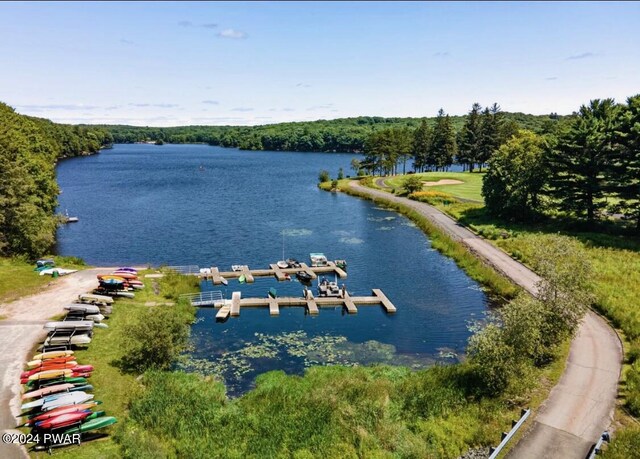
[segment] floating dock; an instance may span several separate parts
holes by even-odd
[[[270,269],[251,269],[247,266],[243,265],[241,270],[220,272],[219,267],[212,267],[204,272],[189,272],[188,274],[196,275],[205,280],[210,279],[216,285],[222,284],[227,285],[229,279],[236,279],[244,275],[246,283],[253,283],[255,277],[274,277],[279,281],[287,280],[285,274],[294,275],[298,272],[303,271],[309,274],[312,280],[317,278],[318,274],[335,273],[338,277],[343,278],[348,277],[346,271],[339,267],[333,262],[328,262],[326,266],[311,267],[304,263],[300,263],[300,268],[281,268],[274,264],[270,264]]]
[[[287,297],[241,298],[241,292],[233,292],[231,300],[220,299],[218,295],[207,292],[202,292],[202,298],[196,294],[188,296],[193,304],[199,306],[212,306],[219,309],[216,315],[216,320],[225,320],[230,316],[239,317],[242,308],[251,307],[263,307],[268,309],[271,316],[279,316],[281,307],[305,307],[310,315],[318,315],[320,307],[329,307],[342,306],[350,314],[356,314],[359,306],[381,305],[387,313],[394,313],[398,310],[380,289],[372,289],[372,296],[351,296],[346,292],[341,297],[315,297],[310,290],[304,289],[302,297]]]

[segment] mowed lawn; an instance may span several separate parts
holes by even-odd
[[[402,188],[405,180],[414,175],[419,177],[426,182],[437,182],[444,179],[458,180],[464,183],[459,184],[424,186],[424,190],[435,190],[445,192],[455,197],[475,201],[482,203],[484,202],[481,192],[484,173],[454,172],[429,172],[407,175],[399,175],[385,179],[385,183],[389,186],[396,189]]]

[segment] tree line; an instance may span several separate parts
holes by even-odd
[[[554,134],[539,134],[525,130],[519,131],[498,148],[488,160],[489,168],[483,183],[483,192],[487,210],[494,215],[510,219],[532,219],[544,213],[557,212],[577,217],[589,223],[612,215],[634,220],[636,229],[640,232],[640,94],[628,98],[625,103],[616,103],[613,99],[593,100],[583,106]]]
[[[481,170],[495,151],[519,130],[529,128],[541,134],[549,134],[557,131],[560,122],[567,119],[556,114],[536,118],[537,123],[532,124],[530,119],[514,116],[501,110],[497,103],[483,109],[480,104],[474,103],[469,113],[457,122],[441,108],[434,119],[423,118],[416,127],[387,127],[370,134],[364,144],[365,159],[359,164],[366,173],[385,175],[398,173],[399,165],[405,174],[407,161],[412,159],[414,172],[447,170],[454,163],[462,165],[464,170],[474,171],[477,166]]]
[[[54,242],[58,219],[54,216],[59,190],[55,175],[55,163],[60,158],[94,153],[112,141],[111,134],[104,129],[56,124],[48,120],[20,115],[7,105],[0,102],[0,255],[25,255],[36,258],[50,248]]]
[[[154,142],[159,141],[166,143],[204,143],[217,146],[238,148],[248,150],[283,151],[354,152],[364,152],[366,142],[371,134],[388,128],[415,130],[424,122],[429,126],[435,126],[437,118],[391,118],[362,116],[353,118],[284,123],[255,126],[192,126],[170,127],[140,127],[121,125],[98,125],[112,134],[114,143]],[[520,113],[503,113],[505,120],[518,126],[537,132],[545,132],[553,128],[555,121],[547,116],[539,116]],[[450,116],[449,120],[456,133],[461,130],[465,122],[466,116]]]

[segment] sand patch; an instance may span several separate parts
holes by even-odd
[[[459,180],[453,179],[442,179],[440,180],[435,182],[431,181],[423,181],[424,186],[433,186],[446,185],[450,185],[463,184],[464,182]]]

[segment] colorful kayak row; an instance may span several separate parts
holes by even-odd
[[[100,295],[93,292],[79,296],[76,302],[65,307],[67,315],[63,320],[47,322],[43,327],[49,333],[41,348],[41,352],[31,357],[20,377],[20,382],[25,388],[21,397],[23,401],[20,427],[30,428],[33,436],[43,442],[34,446],[34,450],[45,450],[73,443],[59,443],[73,437],[79,438],[75,442],[91,439],[84,434],[102,429],[116,423],[116,417],[107,416],[105,411],[97,409],[101,402],[94,399],[93,387],[88,381],[95,369],[93,365],[81,364],[76,357],[75,347],[88,345],[91,341],[95,328],[107,328],[103,321],[111,314],[114,302],[113,298],[122,295],[113,295],[118,290],[110,290],[107,295]],[[131,268],[122,268],[104,278],[119,281],[120,274],[124,274],[122,285],[127,284],[129,289],[138,281],[136,272]],[[56,435],[39,435],[50,433]]]
[[[101,274],[97,275],[99,286],[94,292],[94,293],[133,298],[134,296],[133,290],[143,289],[144,285],[138,277],[137,272],[134,268],[126,267],[121,267],[108,274]]]

